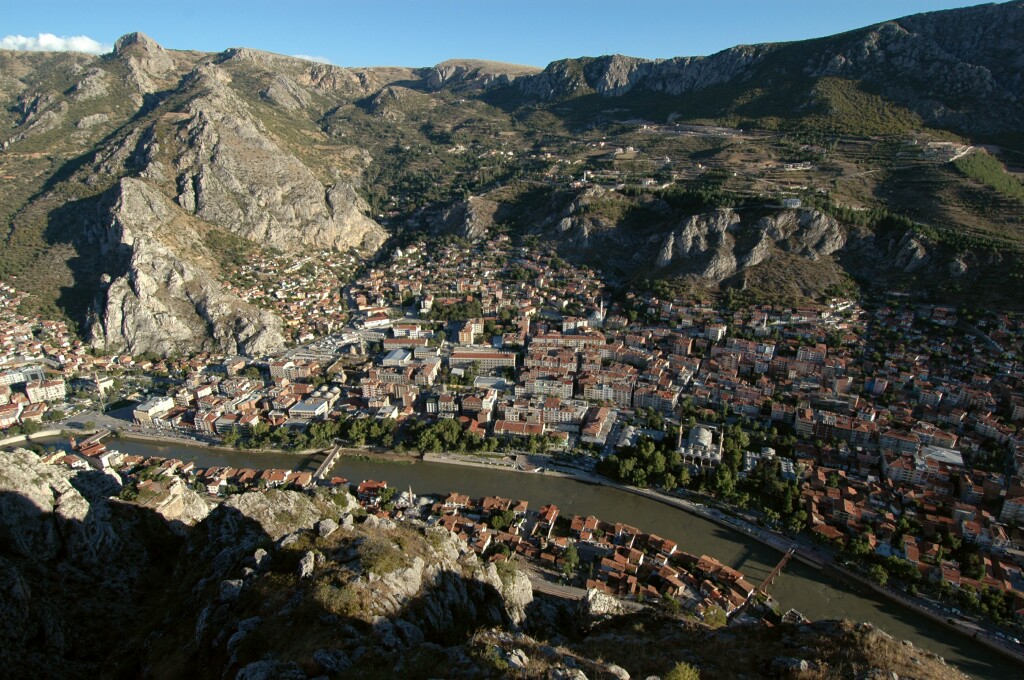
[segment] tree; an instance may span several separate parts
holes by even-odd
[[[709,607],[704,614],[704,623],[711,628],[719,628],[724,626],[728,623],[728,618],[726,612],[717,606]]]
[[[868,576],[880,586],[884,586],[888,579],[888,573],[880,564],[873,564],[867,569]]]
[[[869,542],[863,538],[858,537],[848,542],[846,546],[846,550],[851,556],[859,558],[867,556],[871,553],[871,548]]]
[[[505,510],[505,511],[491,515],[490,522],[492,528],[496,530],[504,530],[511,526],[515,519],[514,513],[510,510]]]
[[[46,422],[58,422],[64,419],[65,415],[63,411],[58,409],[54,409],[46,412],[43,416],[43,420]]]
[[[564,575],[569,578],[571,578],[579,564],[579,557],[577,548],[574,542],[570,542],[567,547],[563,558],[562,570]]]
[[[223,443],[227,446],[234,446],[239,443],[240,437],[239,431],[237,427],[232,427],[229,431],[224,434],[223,439]]]

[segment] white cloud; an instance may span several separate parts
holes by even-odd
[[[297,55],[292,55],[293,57],[305,60],[314,62],[327,64],[331,64],[330,60],[325,57],[304,55],[300,54],[295,54]]]
[[[17,35],[7,35],[0,39],[0,49],[24,51],[73,51],[94,54],[103,54],[111,51],[113,46],[102,44],[87,36],[59,36],[49,33],[41,33],[36,37]]]

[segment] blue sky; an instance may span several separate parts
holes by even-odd
[[[914,13],[978,4],[965,0],[544,0],[212,0],[0,0],[0,47],[21,48],[38,46],[40,33],[54,35],[42,39],[51,49],[67,45],[69,38],[78,37],[74,48],[102,50],[124,33],[141,30],[167,48],[217,51],[242,45],[284,54],[314,56],[344,66],[391,65],[426,66],[451,58],[475,58],[541,66],[559,58],[617,53],[650,58],[709,54],[737,44],[794,40],[827,35]]]

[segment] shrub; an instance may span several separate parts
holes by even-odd
[[[387,537],[374,535],[369,537],[359,546],[359,552],[364,572],[372,572],[381,576],[391,573],[406,566],[406,554]]]
[[[699,671],[696,667],[684,662],[680,662],[664,675],[664,680],[699,680]]]
[[[323,582],[318,582],[313,587],[311,593],[313,600],[326,611],[340,616],[355,617],[363,613],[365,608],[359,593],[353,588],[347,585],[339,586]]]

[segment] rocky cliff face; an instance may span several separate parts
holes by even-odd
[[[160,354],[208,349],[254,354],[274,351],[284,344],[280,321],[269,312],[255,308],[225,290],[217,256],[206,236],[217,230],[228,231],[261,247],[289,251],[333,249],[375,253],[387,236],[358,194],[359,174],[370,158],[359,149],[346,149],[329,164],[320,164],[304,138],[300,144],[287,135],[295,125],[273,128],[277,115],[305,119],[310,130],[316,129],[309,117],[334,98],[362,97],[376,84],[371,75],[242,48],[217,55],[166,50],[143,34],[134,32],[119,39],[112,54],[102,59],[0,55],[12,76],[0,79],[0,94],[15,98],[15,135],[7,140],[15,149],[68,130],[61,153],[71,158],[96,142],[95,152],[84,155],[26,205],[26,212],[44,215],[37,223],[14,228],[36,229],[57,248],[70,246],[80,256],[66,263],[75,279],[75,298],[95,296],[91,305],[79,304],[75,312],[94,346]],[[46,214],[56,205],[84,198],[85,208],[59,210],[62,226],[57,239],[47,233]],[[55,87],[46,73],[54,67],[71,70],[70,87]]]
[[[273,314],[250,304],[224,289],[193,254],[202,252],[201,232],[183,218],[172,202],[142,179],[122,179],[114,192],[106,229],[98,243],[108,267],[107,284],[97,298],[98,307],[89,331],[93,345],[110,351],[121,349],[134,353],[150,351],[162,354],[193,351],[203,347],[223,352],[259,355],[275,351],[285,345],[281,321]]]
[[[487,236],[494,223],[495,213],[501,208],[497,202],[481,197],[472,196],[453,205],[439,215],[433,226],[435,232],[442,233],[450,233],[469,240],[478,240]]]
[[[113,55],[128,66],[128,81],[136,88],[135,102],[138,107],[144,104],[144,95],[153,94],[173,84],[177,79],[179,67],[173,55],[142,32],[134,32],[123,36],[115,42]]]
[[[1012,2],[999,5],[985,5],[954,12],[933,12],[911,16],[840,36],[807,61],[804,72],[813,77],[832,75],[875,83],[889,97],[908,106],[931,124],[992,132],[1007,115],[1020,119],[1024,83],[1024,3]]]
[[[356,249],[371,253],[379,247],[386,236],[382,228],[364,214],[369,208],[348,183],[339,178],[326,188],[310,169],[272,139],[257,119],[247,114],[248,106],[227,87],[231,75],[211,64],[193,72],[191,89],[198,94],[189,104],[174,140],[176,148],[174,166],[178,205],[205,221],[232,231],[248,239],[286,251],[313,248]],[[260,94],[290,110],[302,107],[309,95],[293,81],[277,76]]]
[[[93,677],[111,647],[111,640],[130,635],[133,627],[143,620],[139,608],[144,598],[143,582],[166,571],[166,549],[173,550],[177,540],[162,518],[110,499],[122,488],[119,477],[96,471],[72,471],[42,464],[36,455],[27,451],[0,454],[0,664],[14,677]]]
[[[772,46],[740,46],[705,57],[684,57],[654,61],[620,55],[581,59],[570,59],[553,62],[539,74],[518,79],[514,85],[526,96],[547,101],[562,99],[591,92],[610,97],[622,96],[638,88],[673,95],[681,95],[749,75],[747,71],[773,50]]]
[[[708,214],[691,216],[666,236],[657,256],[656,265],[663,268],[677,263],[684,273],[696,275],[717,285],[742,269],[754,267],[768,259],[778,249],[814,261],[831,255],[846,245],[848,232],[833,219],[814,211],[786,211],[745,222],[732,209],[724,209]]]
[[[673,210],[659,199],[644,197],[634,200],[595,186],[575,195],[553,199],[547,207],[549,216],[532,231],[558,247],[564,257],[576,258],[599,265],[609,275],[630,279],[642,271],[645,276],[686,278],[705,288],[754,286],[763,291],[795,297],[814,297],[832,285],[848,286],[850,275],[863,282],[879,283],[913,275],[928,275],[967,282],[990,266],[974,255],[953,253],[927,237],[912,231],[878,232],[842,223],[823,213],[809,209],[755,208],[740,210],[725,208],[695,214]],[[641,214],[632,219],[630,212]]]
[[[520,77],[538,72],[538,68],[482,60],[462,59],[452,59],[440,63],[426,70],[423,81],[426,90],[437,90],[443,88],[466,90],[486,90],[494,87],[508,85]]]

